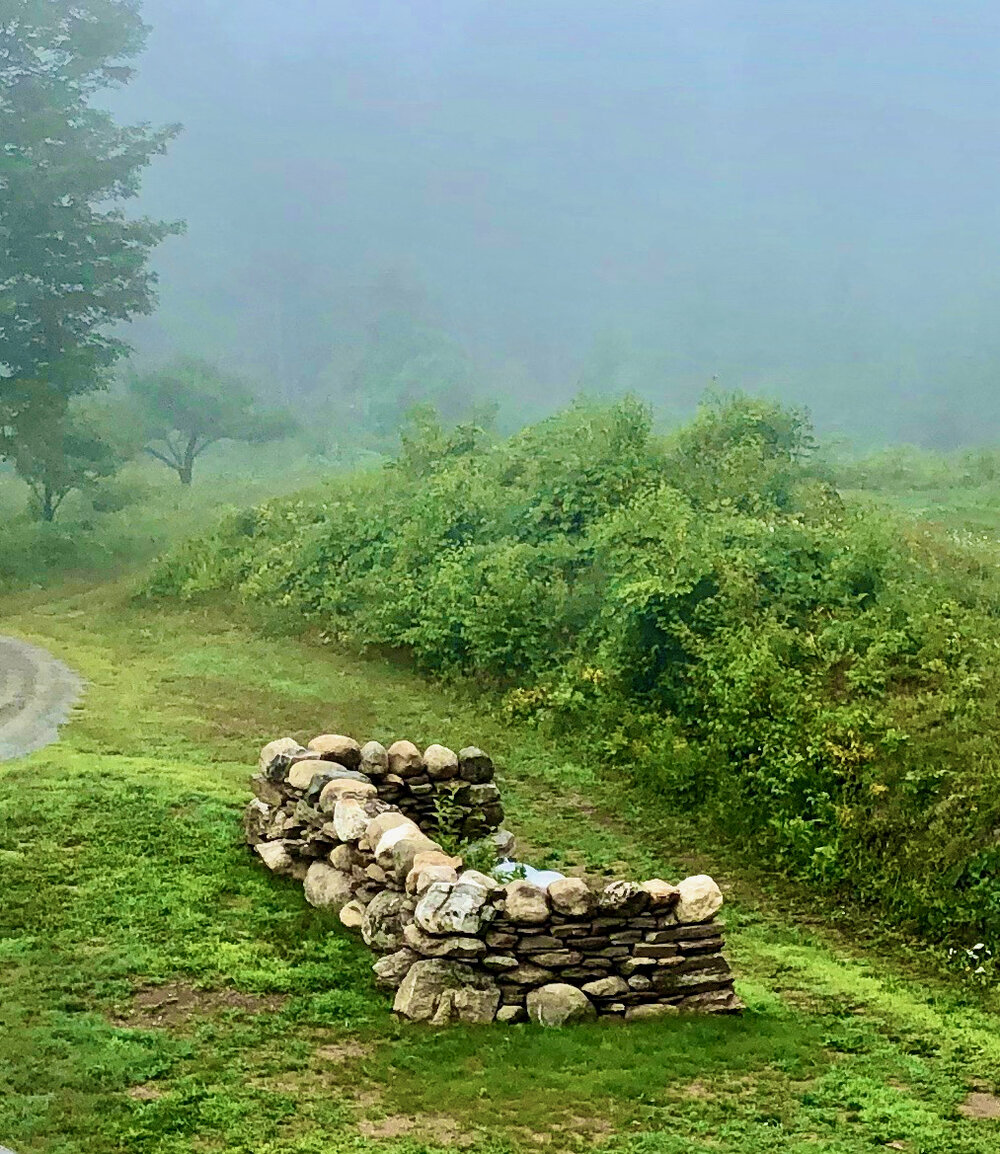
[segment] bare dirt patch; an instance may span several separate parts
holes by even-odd
[[[135,992],[132,1006],[114,1024],[122,1027],[145,1028],[180,1028],[195,1018],[215,1015],[222,1012],[236,1010],[246,1013],[277,1012],[287,1003],[287,995],[256,996],[231,990],[212,991],[198,990],[180,983],[172,983],[164,986],[143,988]]]
[[[127,1092],[129,1097],[138,1101],[151,1101],[159,1099],[164,1096],[164,1091],[152,1086],[139,1085],[131,1087]]]
[[[968,1118],[977,1119],[1000,1119],[1000,1097],[984,1091],[974,1091],[968,1095],[964,1102],[958,1108],[959,1113]]]
[[[476,1136],[464,1130],[452,1119],[444,1116],[424,1115],[418,1118],[406,1115],[390,1115],[376,1121],[363,1119],[357,1126],[364,1137],[372,1139],[388,1139],[411,1137],[429,1140],[437,1144],[465,1148],[476,1143]]]
[[[324,1063],[344,1064],[348,1062],[357,1061],[371,1057],[375,1051],[375,1047],[353,1040],[319,1047],[315,1052],[314,1057]]]

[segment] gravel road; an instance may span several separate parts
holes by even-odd
[[[44,650],[15,639],[0,637],[0,761],[23,756],[57,740],[59,727],[68,717],[71,709],[82,693],[83,683],[72,671]]]

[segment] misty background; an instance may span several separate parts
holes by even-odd
[[[135,82],[114,99],[122,118],[184,123],[185,132],[147,176],[140,208],[154,216],[187,218],[188,234],[168,240],[153,258],[161,276],[161,308],[131,328],[140,359],[159,361],[179,351],[213,357],[259,381],[273,398],[320,411],[332,396],[350,411],[366,405],[367,379],[403,343],[413,377],[433,378],[438,397],[497,396],[508,424],[547,411],[578,392],[640,392],[668,416],[688,412],[708,385],[762,391],[809,407],[821,429],[859,441],[902,440],[943,447],[1000,437],[1000,266],[1000,69],[1000,11],[994,3],[934,4],[920,0],[743,3],[436,0],[283,0],[144,0],[151,36]]]

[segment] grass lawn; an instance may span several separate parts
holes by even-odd
[[[266,639],[215,607],[149,611],[130,605],[127,587],[12,596],[0,606],[0,630],[45,645],[81,672],[90,687],[58,746],[0,768],[0,1141],[22,1154],[182,1154],[331,1154],[362,1150],[401,1154],[604,1150],[630,1154],[747,1154],[768,1151],[840,1154],[876,1150],[991,1154],[1000,1148],[1000,1120],[966,1117],[958,1109],[972,1090],[989,1094],[1000,1086],[1000,1040],[994,999],[958,988],[915,951],[860,920],[813,907],[741,862],[736,850],[696,842],[690,823],[649,819],[628,792],[588,770],[586,748],[555,747],[532,732],[508,732],[473,699],[430,685],[399,666],[285,638]],[[525,1026],[435,1030],[394,1021],[387,997],[373,987],[368,950],[304,901],[300,886],[269,877],[240,845],[238,823],[251,764],[262,741],[287,733],[303,739],[326,729],[379,738],[482,745],[496,755],[513,828],[533,864],[671,878],[706,868],[728,887],[729,947],[748,1012],[740,1019],[682,1019],[623,1027],[612,1023],[548,1032]]]

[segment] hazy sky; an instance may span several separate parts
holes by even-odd
[[[994,2],[706,0],[534,0],[360,0],[145,0],[152,33],[137,81],[116,103],[130,118],[184,122],[185,133],[147,178],[144,209],[189,221],[189,233],[161,250],[162,308],[137,334],[147,353],[196,347],[308,391],[363,312],[366,288],[387,267],[427,286],[438,321],[475,353],[547,395],[570,394],[596,337],[625,351],[625,377],[668,405],[687,404],[715,375],[723,386],[762,388],[811,405],[823,425],[917,439],[1000,438],[1000,6]]]

